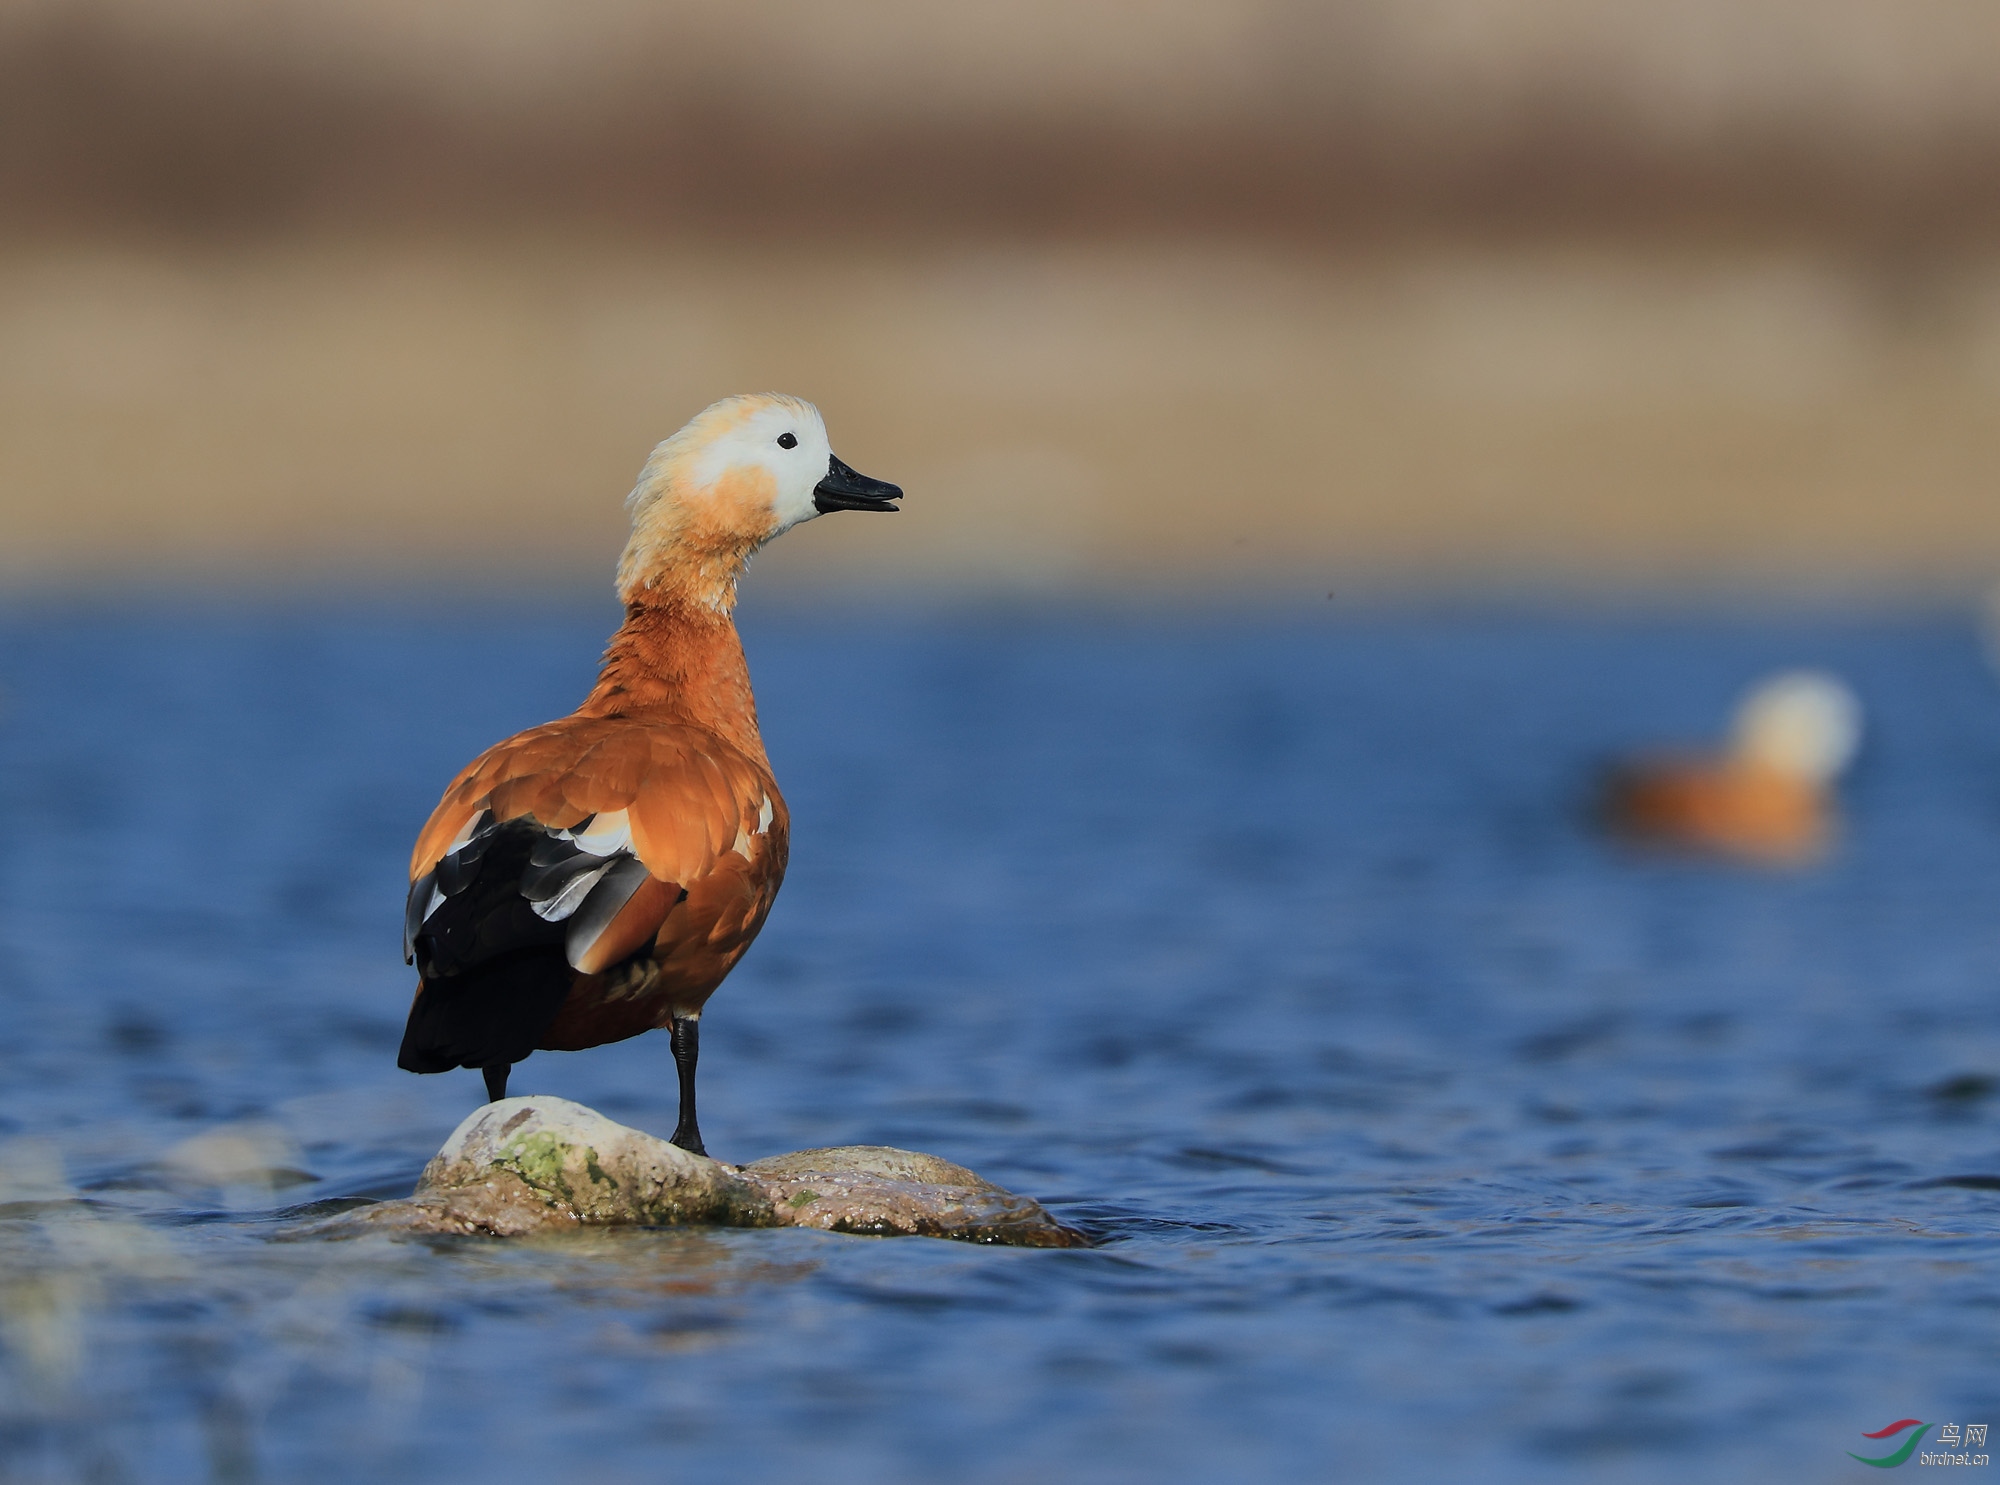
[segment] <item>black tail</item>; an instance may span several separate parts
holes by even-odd
[[[549,896],[547,877],[558,876],[554,889],[598,858],[583,855],[567,840],[555,840],[533,820],[521,819],[482,827],[465,846],[412,888],[408,945],[422,981],[398,1056],[398,1066],[416,1073],[442,1072],[459,1067],[484,1068],[519,1062],[528,1057],[563,1004],[575,975],[564,954],[566,923],[544,919],[523,891],[529,877]],[[539,863],[537,852],[552,856],[554,866]],[[433,885],[443,900],[432,902]]]
[[[523,1061],[531,1054],[566,999],[575,974],[560,947],[521,950],[501,955],[464,972],[425,981],[412,1008],[398,1058],[398,1067],[417,1073],[437,1073],[460,1067],[478,1068]]]

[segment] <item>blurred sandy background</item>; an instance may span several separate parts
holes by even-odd
[[[761,559],[770,584],[965,588],[1771,590],[1922,594],[1964,590],[2000,571],[2000,35],[1988,0],[1695,0],[1660,8],[1593,0],[950,5],[483,0],[0,0],[0,576],[8,585],[605,582],[623,523],[619,502],[648,447],[716,394],[774,387],[817,399],[850,463],[909,486],[905,515],[817,523]]]

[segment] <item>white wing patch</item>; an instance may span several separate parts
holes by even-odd
[[[622,809],[596,815],[579,830],[556,831],[551,833],[570,840],[590,855],[603,857],[632,850],[632,840],[628,812]]]
[[[729,850],[741,856],[747,861],[752,859],[754,847],[753,834],[740,825],[737,834]],[[761,797],[761,804],[754,836],[759,837],[767,834],[774,815],[774,806],[767,794]]]
[[[559,893],[546,901],[531,903],[532,910],[545,921],[556,922],[569,918],[576,910],[589,892],[611,868],[614,863],[608,861],[593,870],[579,874],[568,882]]]

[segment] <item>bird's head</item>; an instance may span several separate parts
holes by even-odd
[[[628,604],[675,591],[724,613],[733,605],[736,580],[754,550],[794,525],[834,509],[896,511],[900,488],[857,473],[833,455],[820,412],[810,403],[777,393],[733,396],[712,404],[653,450],[627,502],[633,529],[618,568],[618,590]]]
[[[1732,730],[1732,752],[1737,761],[1816,786],[1830,785],[1851,761],[1861,742],[1862,714],[1859,701],[1842,681],[1826,672],[1803,670],[1780,673],[1759,684],[1739,703]]]

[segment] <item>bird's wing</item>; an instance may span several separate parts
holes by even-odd
[[[594,974],[630,956],[656,937],[675,906],[712,874],[783,862],[784,803],[764,768],[711,733],[689,726],[592,718],[554,723],[519,734],[480,756],[453,782],[417,841],[406,916],[405,957],[418,960],[426,978],[458,971],[515,949],[561,945],[569,964]]]

